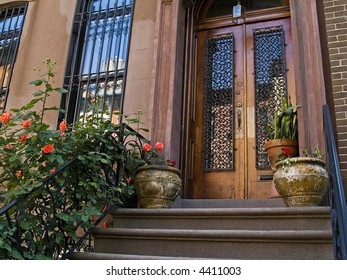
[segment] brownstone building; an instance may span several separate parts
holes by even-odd
[[[67,95],[51,97],[48,103],[67,109],[64,115],[46,115],[47,119],[54,127],[62,117],[71,122],[88,113],[94,105],[89,101],[97,99],[113,111],[122,111],[128,115],[142,110],[142,120],[150,130],[149,139],[165,142],[165,157],[178,160],[183,174],[184,186],[181,196],[185,198],[211,198],[244,199],[264,198],[270,195],[271,176],[263,146],[266,137],[262,118],[278,104],[277,94],[288,94],[299,106],[299,148],[316,145],[325,147],[322,106],[327,103],[335,115],[341,165],[344,179],[347,179],[347,0],[270,0],[264,1],[250,0],[240,1],[246,8],[246,20],[233,21],[231,8],[238,3],[233,0],[36,0],[27,1],[0,0],[1,111],[22,105],[32,97],[33,88],[27,83],[38,76],[33,67],[40,67],[43,58],[57,59],[55,84],[69,89]],[[213,97],[204,96],[207,90],[216,93]]]

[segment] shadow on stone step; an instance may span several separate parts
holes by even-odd
[[[286,207],[282,199],[280,198],[258,199],[182,199],[178,196],[171,208],[251,208],[274,207]]]

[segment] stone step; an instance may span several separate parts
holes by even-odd
[[[262,230],[266,231],[273,230],[331,230],[330,211],[328,207],[281,207],[277,208],[208,208],[174,209],[116,209],[111,213],[113,218],[113,228],[151,229],[202,229],[209,230],[213,229],[224,230]]]
[[[330,230],[214,230],[161,229],[98,228],[94,230],[95,246],[95,252],[100,252],[108,254],[115,254],[138,255],[172,257],[236,259],[272,259],[276,260],[287,259],[333,259],[332,235]]]
[[[76,252],[71,255],[70,260],[178,260],[176,259],[185,260],[193,260],[197,258],[176,257],[159,256],[141,255],[118,254],[109,253],[81,252],[80,252]]]
[[[178,197],[173,204],[172,208],[252,208],[275,207],[286,207],[285,203],[284,203],[282,198],[278,197],[263,199],[182,199]]]

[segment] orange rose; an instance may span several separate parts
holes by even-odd
[[[43,153],[48,154],[54,151],[54,146],[52,144],[49,144],[45,145],[42,149]]]
[[[164,147],[164,144],[160,142],[156,142],[155,145],[155,149],[159,151],[162,151]]]
[[[10,113],[3,113],[0,118],[0,122],[4,124],[7,124],[9,121],[10,123],[11,117]]]
[[[22,142],[24,142],[26,139],[28,135],[29,134],[23,134],[23,135],[19,137],[19,141]]]
[[[67,129],[67,125],[66,120],[64,120],[60,123],[59,127],[61,131],[66,131]]]
[[[29,119],[27,120],[25,120],[22,124],[22,128],[26,129],[27,128],[31,126],[31,120]]]
[[[148,143],[144,143],[146,144],[143,144],[143,150],[146,152],[150,152],[152,150],[152,146]]]
[[[23,175],[21,170],[19,170],[16,172],[16,176],[19,178],[21,178]]]

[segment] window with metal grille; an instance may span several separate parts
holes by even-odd
[[[81,118],[85,118],[91,114],[101,114],[106,118],[111,118],[112,122],[117,122],[117,117],[114,113],[121,111],[124,91],[126,66],[132,19],[134,0],[84,0],[79,2],[76,11],[72,36],[70,53],[68,60],[64,87],[68,90],[68,94],[62,98],[62,106],[65,110],[65,114],[61,115],[60,118],[66,118],[69,124]],[[109,115],[105,114],[105,108],[111,114]]]
[[[227,15],[232,15],[233,6],[237,5],[238,3],[242,4],[245,8],[246,12],[250,12],[265,9],[279,7],[289,7],[289,0],[252,0],[214,0],[210,5],[207,12],[205,18],[209,18]]]
[[[24,20],[27,8],[27,4],[18,5],[4,8],[5,9],[0,9],[0,112],[3,112],[6,106],[9,91],[13,68],[15,61],[19,44],[21,34]]]

